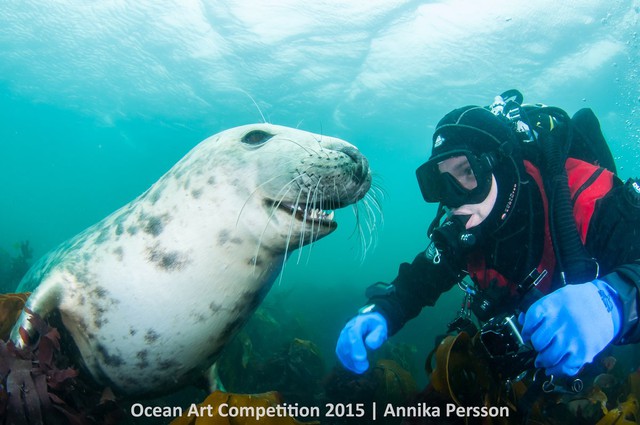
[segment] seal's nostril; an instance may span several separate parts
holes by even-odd
[[[360,163],[364,158],[362,154],[359,151],[359,150],[352,146],[346,146],[339,149],[339,151],[345,154],[355,161],[356,163]]]
[[[353,180],[359,184],[363,182],[368,174],[369,167],[368,162],[365,156],[361,154],[359,150],[352,146],[346,146],[339,149],[340,152],[343,153],[353,160],[356,164],[355,169],[353,176]]]

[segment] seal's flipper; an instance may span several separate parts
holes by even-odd
[[[47,278],[42,282],[35,292],[30,295],[19,317],[10,334],[10,339],[18,349],[23,349],[36,343],[39,337],[40,332],[37,325],[40,321],[33,319],[36,315],[41,319],[46,319],[52,311],[56,309],[59,304],[60,288],[63,280],[61,276]]]

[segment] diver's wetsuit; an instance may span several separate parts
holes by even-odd
[[[416,256],[412,263],[401,263],[398,275],[390,285],[382,284],[385,290],[372,292],[368,302],[387,319],[390,335],[394,334],[409,320],[415,317],[424,306],[433,306],[442,293],[450,289],[467,275],[469,258],[480,255],[483,264],[493,269],[506,278],[507,287],[498,287],[494,282],[475,282],[504,309],[514,309],[516,293],[513,287],[540,262],[543,255],[545,214],[542,206],[544,193],[530,176],[522,196],[528,196],[529,202],[521,202],[511,216],[509,225],[502,228],[499,234],[488,234],[483,245],[472,252],[462,255],[442,255],[437,264],[433,261],[434,255],[433,248],[425,250]],[[640,326],[638,320],[640,301],[640,187],[633,185],[633,180],[623,184],[617,177],[613,177],[613,187],[588,208],[592,216],[586,220],[583,233],[586,237],[585,248],[599,264],[599,278],[605,281],[617,291],[623,304],[622,313],[621,332],[614,342],[620,344],[640,342]],[[555,273],[550,277],[545,293],[560,286],[559,274]],[[574,207],[574,215],[585,214],[584,210]]]

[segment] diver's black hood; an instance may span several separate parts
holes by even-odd
[[[494,115],[491,111],[484,107],[469,105],[454,110],[445,115],[438,123],[432,139],[433,144],[430,159],[445,156],[450,152],[458,150],[470,151],[478,155],[485,154],[492,154],[492,172],[496,179],[498,192],[496,202],[489,216],[480,224],[483,234],[487,235],[504,228],[509,219],[517,208],[520,201],[521,184],[528,179],[522,158],[519,139],[508,121],[503,117]]]
[[[430,159],[444,155],[451,151],[458,150],[468,150],[478,154],[503,150],[513,150],[517,144],[517,139],[509,124],[504,118],[496,116],[486,108],[473,105],[469,105],[454,110],[445,115],[437,124],[432,140],[432,149]]]

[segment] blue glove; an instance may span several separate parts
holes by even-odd
[[[348,322],[340,333],[336,348],[336,354],[343,365],[348,369],[358,374],[365,372],[369,367],[365,345],[372,350],[379,348],[387,339],[387,324],[386,320],[380,313],[374,312],[359,314]]]
[[[571,376],[577,374],[584,365],[588,363],[616,337],[620,329],[621,317],[621,305],[617,292],[602,280],[596,280],[582,284],[574,284],[565,286],[545,296],[533,304],[526,313],[520,315],[519,320],[523,326],[522,335],[524,342],[530,341],[538,353],[534,366],[546,369],[547,375],[556,374]]]

